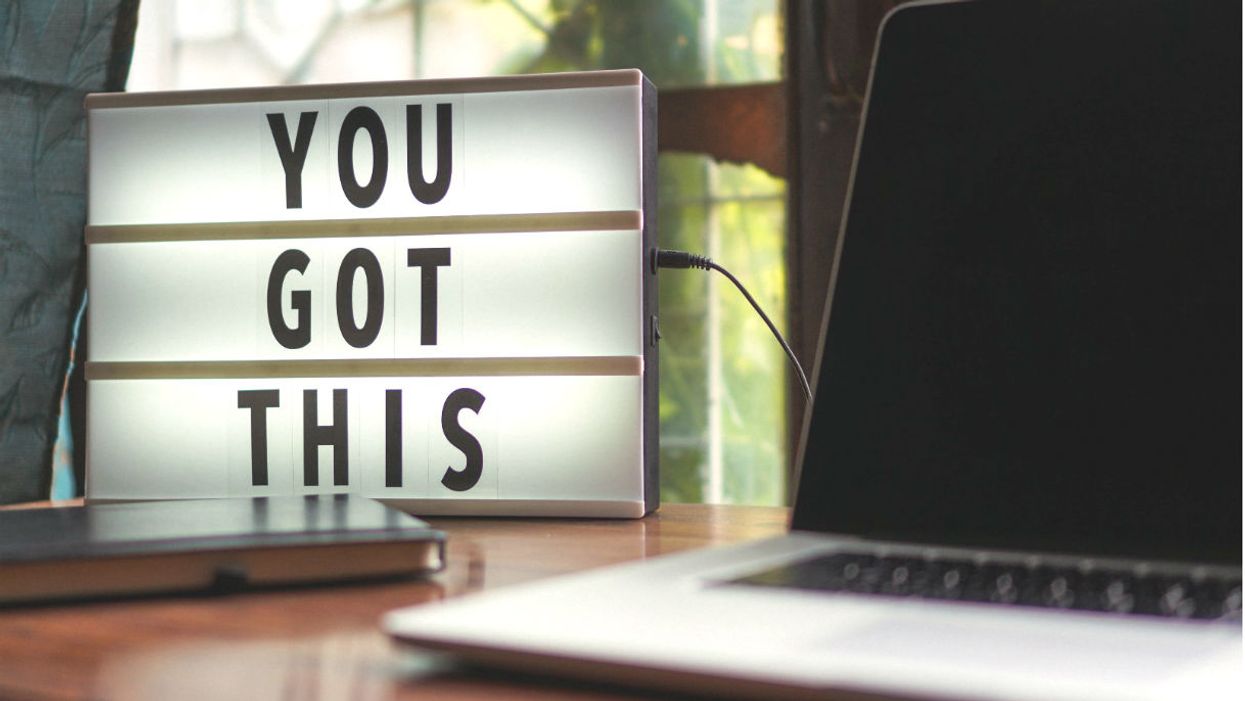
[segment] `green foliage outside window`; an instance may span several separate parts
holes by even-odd
[[[660,398],[662,499],[671,502],[723,501],[739,503],[782,504],[788,458],[785,447],[786,374],[784,355],[749,306],[726,281],[694,270],[661,272],[659,312],[663,335],[660,354],[661,394]],[[538,55],[516,58],[508,67],[512,73],[638,67],[660,88],[777,79],[778,56],[759,55],[753,48],[757,39],[778,41],[778,6],[772,1],[726,0],[717,3],[698,0],[552,0],[540,15],[517,1],[508,2],[546,35],[545,47]],[[750,166],[722,165],[691,154],[663,154],[659,160],[659,246],[710,254],[741,278],[780,326],[785,315],[784,182]],[[719,308],[717,333],[709,325],[715,296]]]

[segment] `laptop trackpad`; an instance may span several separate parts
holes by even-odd
[[[897,612],[828,640],[835,658],[864,663],[900,664],[913,672],[923,670],[999,678],[1019,674],[1031,680],[1035,672],[1048,670],[1062,681],[1135,682],[1160,679],[1179,672],[1191,663],[1204,663],[1207,657],[1228,646],[1233,638],[1225,625],[1224,635],[1207,635],[1206,626],[1171,624],[1137,625],[1135,621],[1084,621],[1075,617],[1018,615],[990,615],[955,611],[928,615]]]

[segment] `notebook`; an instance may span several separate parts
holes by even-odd
[[[814,402],[804,427],[791,532],[780,538],[666,557],[387,615],[383,626],[399,640],[489,664],[733,696],[816,698],[836,691],[936,698],[1049,699],[1241,698],[1242,405],[1240,4],[1174,0],[1106,1],[982,0],[904,4],[886,18],[879,35],[821,340]]]
[[[444,561],[444,536],[420,520],[363,497],[347,495],[304,496],[144,502],[56,508],[0,511],[0,605],[181,591],[216,590],[413,575],[440,570]]]

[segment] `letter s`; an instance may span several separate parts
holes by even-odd
[[[443,407],[441,422],[443,433],[448,441],[462,452],[466,458],[466,465],[462,471],[456,471],[451,468],[447,469],[441,481],[444,486],[451,490],[460,492],[469,490],[478,483],[482,472],[482,450],[478,439],[463,428],[458,422],[458,415],[463,408],[469,409],[478,414],[485,400],[484,396],[476,390],[468,388],[460,388],[451,393],[447,398]]]

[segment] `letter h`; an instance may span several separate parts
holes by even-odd
[[[317,414],[318,410],[316,390],[304,390],[303,425],[303,446],[304,480],[305,486],[319,486],[319,473],[318,446],[330,444],[333,448],[333,483],[336,487],[349,485],[348,472],[348,432],[347,397],[345,389],[333,389],[333,419],[330,425],[319,425]]]

